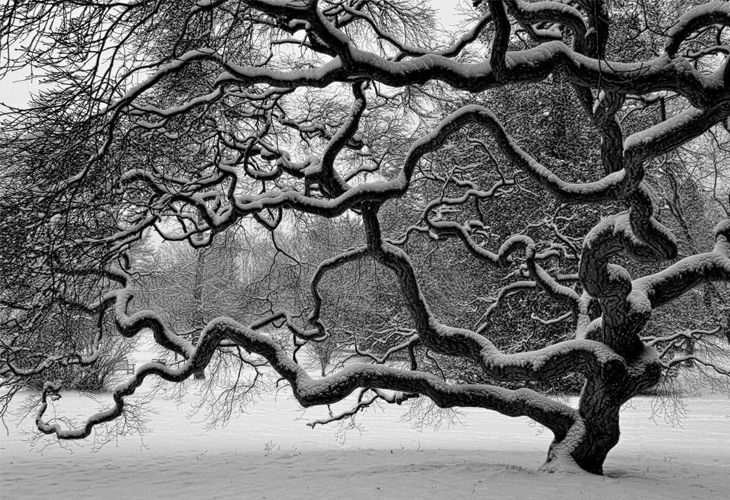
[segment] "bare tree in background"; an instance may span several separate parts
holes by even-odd
[[[631,397],[656,385],[671,359],[675,333],[642,338],[653,311],[705,283],[730,281],[730,219],[721,219],[713,230],[714,248],[678,259],[674,235],[658,221],[661,199],[646,180],[651,167],[695,139],[712,133],[727,143],[723,125],[730,114],[728,71],[730,3],[714,2],[696,6],[592,0],[533,2],[517,0],[476,2],[471,23],[457,34],[439,28],[431,10],[414,0],[219,0],[122,2],[51,2],[9,1],[0,17],[4,71],[28,67],[50,84],[25,110],[8,110],[2,127],[0,221],[3,324],[0,363],[5,388],[61,362],[94,363],[101,343],[82,351],[61,341],[51,349],[28,342],[54,303],[114,318],[118,335],[130,338],[149,331],[157,344],[187,360],[177,367],[148,363],[114,390],[114,405],[73,430],[43,419],[48,401],[61,387],[47,382],[37,418],[38,429],[61,439],[83,439],[99,424],[121,417],[126,399],[151,374],[178,383],[207,368],[215,352],[234,352],[241,366],[265,360],[287,383],[302,406],[332,404],[361,389],[360,407],[378,399],[392,404],[425,397],[440,407],[481,407],[512,416],[528,416],[554,433],[544,469],[578,468],[598,474],[619,437],[619,409]],[[151,227],[164,239],[203,248],[237,227],[257,225],[269,232],[275,253],[292,262],[292,277],[306,253],[295,251],[300,220],[318,217],[357,220],[360,240],[319,262],[306,289],[309,299],[303,316],[284,293],[261,294],[257,318],[220,316],[207,321],[196,343],[173,332],[161,312],[133,308],[135,271],[127,254]],[[427,266],[408,257],[412,239],[425,237],[434,245],[459,243],[476,267],[508,270],[500,297],[518,289],[540,289],[572,323],[570,337],[538,348],[499,350],[482,322],[466,326],[444,311],[428,285],[428,272],[448,273],[449,296],[473,305],[476,286],[465,265],[436,261]],[[368,362],[349,362],[327,377],[313,379],[292,355],[306,343],[327,342],[331,333],[320,283],[366,259],[397,286],[379,286],[370,314],[390,308],[379,329],[368,332],[366,344],[353,346]],[[489,109],[489,101],[525,97],[524,105],[541,109],[528,90],[545,80],[565,83],[562,98],[580,105],[596,155],[577,165],[553,155],[538,159],[515,138],[530,133]],[[599,219],[581,234],[556,233],[550,245],[533,239],[526,228],[503,236],[494,226],[499,220],[525,227],[534,212],[514,204],[502,212],[501,194],[516,188],[542,190],[575,213]],[[498,384],[559,379],[577,373],[586,380],[576,409],[527,388],[507,388]],[[438,369],[442,357],[479,370],[490,383],[470,382]],[[727,167],[716,162],[712,195],[727,208]],[[636,277],[615,262],[628,259],[644,263],[663,263],[659,271]],[[695,350],[688,358],[725,376],[729,370]],[[292,340],[288,345],[266,333],[268,326],[287,326]],[[653,106],[659,117],[631,121],[627,115]],[[648,24],[633,24],[625,9],[635,9]],[[564,130],[556,129],[550,141],[568,141]],[[387,336],[382,352],[365,352]],[[455,139],[460,136],[470,144],[469,156]],[[439,117],[445,104],[465,103]]]

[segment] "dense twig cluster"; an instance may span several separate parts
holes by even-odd
[[[174,2],[160,1],[123,4],[88,2],[12,2],[3,9],[0,36],[8,50],[22,45],[21,57],[8,59],[4,70],[36,65],[54,86],[28,110],[9,113],[3,139],[2,232],[17,238],[1,261],[7,292],[0,294],[8,313],[0,347],[0,371],[10,381],[60,362],[92,363],[101,343],[101,334],[86,357],[73,348],[27,356],[25,342],[53,304],[63,303],[91,314],[113,314],[117,333],[127,338],[149,331],[157,344],[185,359],[178,367],[148,363],[113,391],[114,405],[74,430],[43,420],[47,402],[61,387],[47,382],[37,419],[38,429],[63,439],[86,438],[95,426],[121,416],[126,398],[151,374],[178,383],[206,369],[217,350],[234,348],[262,357],[289,385],[302,406],[332,404],[360,388],[365,390],[355,408],[330,419],[343,419],[378,400],[397,404],[424,395],[441,407],[477,406],[534,419],[555,433],[546,467],[575,466],[599,473],[607,453],[618,442],[618,410],[629,398],[657,384],[662,370],[700,356],[666,359],[676,340],[703,337],[708,331],[641,338],[654,309],[705,283],[730,280],[730,224],[727,219],[716,226],[714,250],[677,259],[676,237],[659,221],[658,195],[647,180],[649,167],[729,118],[727,26],[730,22],[730,4],[716,1],[685,10],[666,33],[662,50],[651,57],[610,60],[608,46],[613,36],[609,2],[594,0],[536,2],[487,0],[477,7],[473,24],[450,44],[429,35],[435,28],[430,11],[408,0],[210,0]],[[226,232],[257,225],[270,234],[276,251],[297,260],[276,243],[277,234],[290,234],[297,217],[357,217],[363,235],[356,245],[320,262],[312,275],[307,318],[260,298],[266,309],[248,326],[228,316],[207,320],[194,339],[174,333],[159,313],[131,308],[135,276],[127,255],[146,231],[154,230],[162,239],[204,248]],[[332,374],[314,380],[295,359],[299,347],[334,336],[321,289],[326,277],[366,258],[393,272],[410,325],[385,328],[401,340],[376,353],[355,342],[354,351],[372,362],[344,363]],[[497,113],[480,104],[466,104],[434,118],[436,111],[491,90],[516,89],[548,79],[566,81],[601,143],[588,179],[525,151]],[[504,286],[473,328],[448,324],[434,313],[406,245],[420,234],[438,242],[456,238],[479,263],[514,273],[519,279]],[[537,288],[570,310],[543,324],[572,319],[570,338],[536,349],[505,353],[490,340],[484,322],[510,293]],[[554,235],[550,246],[517,232],[495,242],[492,212],[506,192],[540,187],[560,204],[554,214],[530,227]],[[586,381],[577,410],[527,389],[456,381],[443,374],[437,357],[456,357],[477,367],[492,382],[545,381],[580,373]],[[600,203],[622,207],[578,237],[562,229],[571,218],[557,214],[566,206],[594,206]],[[661,101],[662,118],[629,131],[623,122],[641,99],[645,109]],[[638,262],[675,261],[660,271],[635,279],[615,261],[624,255]],[[384,226],[385,214],[398,201],[410,207],[397,234]],[[295,356],[279,340],[264,332],[269,325],[288,328]],[[470,158],[453,147],[481,152]],[[666,110],[669,97],[684,103]]]

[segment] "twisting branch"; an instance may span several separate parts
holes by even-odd
[[[466,32],[442,46],[430,10],[415,2],[276,0],[117,3],[59,2],[16,2],[0,12],[0,40],[22,52],[18,62],[2,59],[0,73],[34,64],[59,88],[45,89],[27,109],[4,112],[0,137],[0,230],[7,241],[0,262],[0,376],[12,385],[60,366],[98,363],[104,315],[113,311],[115,335],[126,339],[149,334],[157,345],[184,358],[178,365],[146,364],[112,391],[113,405],[72,430],[43,417],[61,386],[46,383],[36,422],[40,431],[65,439],[80,439],[124,412],[125,401],[150,375],[177,383],[233,360],[239,369],[217,403],[235,400],[245,364],[271,366],[303,406],[333,404],[360,390],[355,408],[311,425],[346,419],[379,400],[395,404],[425,396],[441,407],[470,406],[530,417],[554,432],[548,463],[576,463],[585,470],[600,472],[607,453],[618,442],[620,405],[658,381],[662,371],[696,359],[697,353],[676,354],[683,341],[707,337],[710,330],[647,337],[643,332],[654,311],[705,282],[730,281],[730,220],[716,224],[714,250],[685,257],[648,276],[635,279],[619,263],[624,256],[641,263],[675,260],[678,246],[653,202],[656,164],[676,151],[730,118],[726,26],[730,25],[730,9],[725,1],[690,8],[673,26],[643,33],[658,50],[653,56],[626,55],[611,41],[613,6],[604,0],[553,1],[487,0]],[[199,250],[195,278],[196,340],[187,339],[168,306],[133,309],[134,285],[145,273],[134,274],[128,252],[144,246],[149,233]],[[239,233],[261,239],[276,257],[269,262],[253,244],[227,270],[213,273],[228,308],[203,320],[201,272],[224,236]],[[551,338],[514,343],[509,324],[484,326],[507,296],[526,290],[543,290],[551,308],[517,320],[550,332]],[[509,390],[491,384],[551,381],[576,373],[586,380],[576,410],[526,389]],[[99,315],[98,331],[79,344],[69,330],[38,340],[34,330],[56,313]],[[539,115],[537,97],[550,84],[574,89],[579,105],[548,95],[558,113]],[[297,362],[297,354],[331,344],[316,380]],[[369,280],[378,291],[366,307],[352,306]],[[721,196],[721,158],[713,157],[715,200]],[[447,264],[434,264],[448,238],[456,242]],[[581,144],[568,153],[563,142],[569,132],[579,134]],[[543,136],[545,125],[561,119],[559,134]],[[322,301],[333,288],[342,297],[331,307]],[[479,104],[485,91],[493,91],[491,110]],[[708,356],[707,367],[730,374]],[[568,305],[569,315],[553,307],[552,301]],[[725,148],[720,130],[712,147]],[[481,297],[495,297],[485,313]],[[309,280],[302,295],[292,288]],[[571,316],[572,327],[557,325]]]

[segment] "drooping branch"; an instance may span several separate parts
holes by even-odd
[[[535,351],[505,355],[489,340],[473,331],[450,327],[439,322],[435,319],[422,293],[408,256],[400,249],[382,241],[376,209],[370,206],[363,209],[363,217],[369,250],[376,259],[395,273],[422,343],[435,351],[445,355],[465,357],[476,361],[488,376],[501,380],[546,380],[564,375],[571,372],[590,373],[600,373],[604,370],[620,372],[626,369],[620,357],[602,343],[588,340],[577,340],[564,342]]]
[[[340,254],[332,258],[324,260],[320,263],[311,280],[310,285],[311,292],[314,303],[314,306],[309,319],[318,323],[321,312],[322,302],[322,297],[319,291],[319,284],[327,272],[337,268],[345,264],[350,263],[367,256],[368,252],[367,247],[361,247],[356,249],[350,250]]]
[[[730,26],[730,7],[726,2],[716,1],[694,7],[684,14],[680,18],[670,30],[667,34],[668,41],[665,47],[666,53],[671,56],[676,56],[682,43],[694,32],[698,31],[704,27],[719,24],[725,26]]]
[[[71,282],[57,267],[79,255],[103,269],[153,226],[166,241],[185,241],[194,248],[210,246],[227,231],[268,231],[277,252],[301,263],[297,240],[287,249],[292,219],[307,214],[333,218],[346,213],[354,228],[362,217],[366,246],[343,251],[311,268],[297,267],[293,281],[312,271],[308,297],[268,290],[264,279],[242,284],[260,305],[238,304],[204,326],[199,340],[190,343],[152,310],[132,311],[132,280],[126,272],[111,272],[100,302],[78,310],[100,312],[113,306],[116,329],[123,338],[150,333],[157,344],[184,358],[178,365],[146,364],[113,391],[114,407],[93,416],[78,430],[43,420],[48,402],[61,388],[47,384],[36,423],[42,431],[66,440],[87,437],[95,426],[122,415],[126,399],[150,375],[178,383],[230,356],[245,366],[245,350],[280,374],[303,406],[335,403],[358,389],[376,394],[357,403],[354,412],[378,399],[396,403],[423,395],[442,407],[475,406],[533,418],[556,433],[549,460],[566,453],[587,470],[599,473],[606,454],[618,440],[618,411],[623,402],[657,382],[661,370],[694,358],[694,354],[662,362],[681,338],[640,336],[653,311],[703,282],[730,279],[727,221],[717,227],[715,250],[681,260],[658,273],[637,280],[615,262],[623,255],[645,263],[675,258],[677,245],[652,204],[650,161],[677,149],[730,117],[727,52],[720,26],[729,25],[727,4],[715,2],[689,11],[669,32],[665,52],[652,59],[618,63],[609,59],[609,3],[601,0],[565,2],[489,1],[473,27],[448,48],[426,38],[432,18],[419,4],[266,0],[201,1],[179,15],[164,2],[70,9],[69,26],[93,11],[102,13],[78,59],[66,46],[71,30],[64,26],[47,56],[39,52],[40,40],[56,35],[52,14],[67,3],[40,9],[41,22],[26,23],[33,43],[25,60],[53,62],[54,75],[70,77],[66,83],[102,81],[97,100],[72,90],[35,110],[59,109],[63,126],[19,127],[2,158],[28,175],[13,181],[12,202],[3,203],[3,229],[12,227],[15,199],[21,215],[12,236],[23,240],[30,256],[14,257],[38,293],[0,303],[19,304],[5,324],[21,324],[15,313],[34,318],[35,299],[46,292],[65,307],[73,302],[58,291]],[[368,257],[394,274],[401,295],[386,290],[387,308],[364,313],[388,320],[388,328],[357,326],[372,335],[366,342],[344,329],[355,354],[336,364],[336,373],[314,380],[297,362],[297,352],[308,343],[329,340],[327,309],[322,305],[329,272]],[[538,119],[502,123],[496,116],[513,106],[464,106],[439,121],[437,114],[469,99],[463,95],[548,80],[572,85],[595,130],[581,131],[590,143],[597,131],[601,148],[584,144],[572,154],[540,146]],[[497,324],[494,338],[485,338],[486,330],[455,327],[473,323],[480,310],[459,314],[486,296],[496,297],[486,316],[511,292],[539,289],[570,306],[575,328],[560,332],[557,344],[509,355],[497,348],[511,327]],[[462,263],[437,269],[415,264],[420,242],[407,242],[414,232],[429,236],[427,259],[437,255],[436,242],[457,238],[474,258],[501,269],[521,263],[498,292],[481,282],[452,279]],[[452,356],[482,379],[514,382],[549,381],[576,373],[586,380],[578,411],[528,391],[454,382],[474,379],[445,366]],[[659,123],[649,126],[624,113],[626,98],[652,101],[655,92],[690,103],[674,115],[663,105]],[[586,229],[577,212],[559,228],[557,214],[533,225],[519,218],[529,210],[551,210],[552,201],[535,193],[531,181],[569,210],[590,203],[585,224],[602,217],[577,249]],[[40,372],[53,364],[94,362],[94,358],[52,352],[32,367],[7,365],[21,375]],[[429,296],[441,276],[420,278],[424,269],[450,278],[439,298],[452,294],[460,310],[450,311]],[[496,182],[485,166],[505,160],[519,172],[510,179],[498,165]],[[715,45],[689,53],[681,49],[716,31]],[[13,19],[0,26],[0,39],[19,41]],[[531,198],[529,205],[499,206],[508,193]],[[410,225],[402,239],[389,241],[380,231],[390,233],[397,224]],[[99,229],[76,237],[75,228],[96,217]],[[286,348],[281,336],[263,332],[266,326],[289,329]],[[87,70],[88,60],[108,54],[110,63]],[[487,150],[489,157],[461,145],[463,138]],[[524,102],[532,113],[540,106],[526,90]],[[529,153],[517,143],[518,133],[533,143]],[[536,320],[551,325],[567,317],[551,309],[554,320]],[[497,211],[493,217],[479,204],[488,199]],[[193,292],[200,310],[202,285],[199,279]],[[392,326],[408,312],[413,324]],[[266,268],[267,280],[277,272],[276,261]],[[470,302],[472,290],[489,290]],[[233,319],[251,315],[248,326]],[[473,212],[479,220],[457,219]],[[278,302],[295,302],[290,312]],[[468,136],[484,131],[484,140]],[[350,411],[329,418],[348,418]]]
[[[47,434],[54,434],[61,439],[82,439],[88,436],[96,425],[113,420],[123,413],[126,397],[134,393],[147,377],[155,375],[172,382],[180,382],[190,377],[195,371],[203,371],[210,361],[216,348],[224,342],[239,346],[250,352],[264,357],[275,370],[289,382],[296,397],[303,406],[330,404],[342,400],[360,386],[427,395],[441,407],[470,406],[489,408],[511,416],[527,415],[550,428],[558,436],[564,436],[575,419],[575,410],[525,389],[514,391],[491,386],[473,385],[460,386],[448,384],[438,377],[422,372],[405,371],[379,365],[349,365],[330,377],[314,380],[289,356],[284,348],[272,338],[227,318],[217,318],[205,327],[195,347],[170,332],[154,314],[148,311],[140,311],[130,316],[126,313],[131,292],[128,284],[116,297],[115,311],[117,324],[125,335],[135,335],[147,328],[152,329],[156,341],[165,347],[183,349],[187,360],[177,368],[154,363],[144,364],[130,379],[113,390],[114,406],[91,416],[81,428],[64,429],[58,424],[49,423],[43,420],[49,399],[56,396],[61,387],[51,383],[46,384],[36,419],[38,429]]]

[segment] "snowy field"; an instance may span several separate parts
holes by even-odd
[[[96,450],[90,443],[73,443],[62,448],[46,437],[31,447],[28,441],[34,427],[32,414],[23,420],[16,414],[7,419],[9,433],[0,435],[0,499],[5,500],[42,498],[65,499],[228,499],[436,499],[463,498],[568,499],[726,499],[730,488],[730,400],[713,394],[687,400],[689,414],[680,427],[652,420],[652,398],[635,398],[622,414],[622,440],[609,456],[604,477],[575,474],[549,474],[537,472],[545,456],[551,436],[525,419],[512,419],[481,410],[463,411],[460,424],[418,430],[400,420],[404,408],[394,407],[369,411],[359,419],[362,429],[348,431],[344,440],[337,438],[337,425],[309,428],[305,423],[326,416],[326,408],[303,411],[283,393],[263,399],[226,427],[207,431],[202,418],[189,416],[192,397],[185,396],[183,404],[161,397],[154,399],[145,435],[127,436]],[[94,410],[94,402],[70,392],[55,405],[59,415],[84,417]]]

